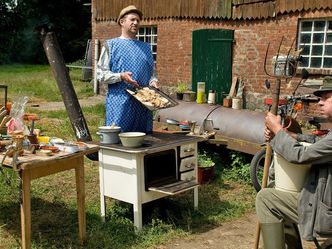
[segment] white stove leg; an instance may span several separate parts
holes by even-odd
[[[198,187],[195,187],[194,190],[194,208],[197,209],[198,209]]]
[[[101,216],[102,222],[105,222],[106,210],[106,206],[105,197],[102,193],[100,196],[100,206]]]
[[[136,203],[133,204],[134,218],[134,224],[137,228],[139,230],[143,229],[142,228],[142,204]]]

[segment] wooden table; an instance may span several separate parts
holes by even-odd
[[[23,249],[31,249],[31,195],[30,191],[31,181],[39,178],[60,172],[72,169],[75,169],[76,182],[79,228],[79,237],[82,244],[86,238],[86,228],[85,205],[85,192],[84,169],[84,155],[90,154],[99,151],[99,146],[89,144],[87,150],[79,151],[74,153],[62,152],[55,153],[51,156],[39,156],[32,154],[25,153],[19,157],[17,163],[22,183],[22,198],[20,206],[21,214],[21,222],[22,244]],[[4,166],[11,167],[12,165],[12,158],[6,158],[4,162]],[[4,155],[0,155],[0,159],[1,161]]]

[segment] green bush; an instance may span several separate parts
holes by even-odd
[[[230,163],[230,167],[226,169],[225,169],[224,173],[225,175],[224,176],[225,178],[240,182],[247,183],[251,183],[250,174],[250,164],[247,162],[245,157],[243,153],[232,151],[229,156],[231,161]]]

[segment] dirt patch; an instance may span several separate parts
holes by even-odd
[[[253,249],[254,245],[256,226],[257,219],[255,213],[251,213],[233,221],[226,222],[219,226],[206,232],[197,234],[193,234],[185,238],[177,239],[171,242],[164,245],[159,246],[155,249],[249,249]],[[316,249],[314,242],[303,241],[303,249]],[[263,248],[262,241],[259,248],[261,249]],[[331,242],[330,240],[325,244],[329,244]]]
[[[33,109],[39,110],[42,111],[50,111],[66,109],[65,108],[64,102],[33,102],[28,104],[28,107],[30,107]],[[101,95],[97,95],[83,99],[80,99],[79,102],[82,108],[83,107],[96,105],[101,103],[105,103],[105,96]]]

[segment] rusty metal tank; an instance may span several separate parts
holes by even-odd
[[[215,139],[210,141],[213,143],[226,145],[227,148],[251,154],[255,154],[261,147],[264,143],[264,123],[265,113],[247,110],[239,110],[230,108],[226,108],[219,105],[198,104],[194,102],[189,102],[179,101],[179,105],[171,108],[159,110],[157,114],[161,122],[166,122],[167,119],[173,119],[181,121],[188,120],[196,121],[196,126],[202,126],[205,119],[211,119],[213,122],[214,130],[216,133]]]

